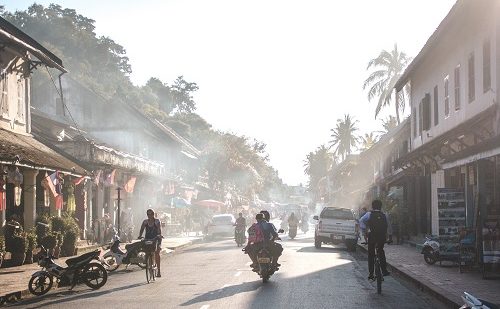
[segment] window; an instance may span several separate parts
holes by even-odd
[[[438,103],[439,105],[438,98],[438,88],[436,85],[434,88],[433,98],[434,108],[434,124],[435,126],[439,124],[439,112]]]
[[[9,109],[8,90],[7,92],[8,86],[8,76],[6,73],[2,73],[0,77],[0,110],[1,116],[9,116]]]
[[[24,121],[25,105],[25,94],[26,96],[25,89],[25,80],[23,77],[19,76],[17,80],[17,117],[19,121]]]
[[[460,65],[457,65],[457,66],[454,71],[454,87],[455,85],[454,92],[455,110],[460,110],[460,103],[461,105],[460,98]]]
[[[475,99],[475,70],[474,57],[474,53],[469,54],[468,63],[468,102],[470,103],[474,101]]]
[[[427,131],[430,129],[431,125],[431,116],[430,99],[430,95],[431,94],[427,93],[422,101],[422,130]]]
[[[420,136],[422,135],[423,125],[423,99],[422,99],[419,105],[418,116],[418,123],[419,129],[418,127],[419,135]]]
[[[445,117],[448,117],[449,115],[449,76],[447,75],[444,80],[444,101],[445,113]]]
[[[491,89],[491,45],[489,40],[488,40],[484,42],[483,47],[483,92],[486,92]]]
[[[320,215],[321,218],[335,219],[346,220],[353,220],[355,219],[353,214],[351,210],[346,209],[334,208],[324,208],[324,209]]]
[[[415,138],[417,135],[417,121],[416,108],[413,108],[413,134]]]

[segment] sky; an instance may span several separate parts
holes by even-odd
[[[131,80],[137,85],[144,85],[150,77],[156,77],[169,84],[182,74],[187,81],[198,83],[200,89],[196,94],[197,112],[217,129],[254,138],[267,144],[270,162],[284,182],[290,185],[306,184],[308,180],[303,167],[307,154],[330,141],[331,129],[335,127],[336,120],[349,113],[357,121],[359,135],[382,130],[381,121],[394,111],[394,107],[383,111],[377,120],[373,117],[377,100],[368,101],[366,92],[362,88],[363,81],[368,77],[367,64],[383,50],[392,50],[395,44],[410,56],[416,56],[432,33],[454,4],[456,0],[368,0],[346,1],[316,0],[140,0],[55,0],[51,1],[37,0],[40,5],[55,3],[95,20],[97,34],[109,37],[126,49],[132,68]],[[7,11],[25,10],[34,0],[3,0]]]

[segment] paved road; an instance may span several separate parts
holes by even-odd
[[[171,257],[163,259],[163,277],[150,284],[145,284],[145,275],[143,271],[120,271],[110,276],[107,284],[101,290],[93,291],[83,286],[76,287],[75,291],[59,290],[51,292],[44,297],[28,300],[12,306],[22,308],[68,308],[74,307],[101,308],[161,308],[194,308],[198,309],[219,308],[439,308],[438,304],[406,287],[393,278],[389,278],[384,282],[382,295],[377,294],[373,283],[366,280],[366,257],[361,253],[350,254],[343,246],[337,248],[326,246],[318,251],[314,248],[311,234],[299,235],[298,239],[292,240],[283,237],[284,254],[281,259],[282,268],[265,285],[249,268],[249,260],[231,240],[222,240],[193,246]]]

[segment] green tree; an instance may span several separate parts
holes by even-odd
[[[387,118],[382,120],[382,124],[384,131],[383,133],[386,133],[390,131],[398,126],[398,122],[396,118],[394,116],[390,116]]]
[[[356,132],[358,129],[356,125],[358,121],[357,120],[353,120],[349,114],[345,114],[343,120],[338,118],[336,126],[334,129],[331,129],[331,139],[329,149],[335,147],[334,154],[341,156],[342,160],[351,153],[353,148],[356,147],[358,136],[357,138]]]
[[[361,151],[365,151],[369,149],[374,145],[375,145],[377,141],[377,138],[374,134],[374,132],[369,132],[371,133],[365,133],[363,137],[362,135],[359,140],[360,144],[360,149]]]
[[[320,180],[328,174],[328,172],[336,162],[336,158],[330,153],[328,148],[324,145],[322,145],[313,152],[308,153],[303,165],[304,169],[304,173],[309,176],[309,182],[308,187],[310,192],[312,192],[314,197],[318,197],[318,184]]]
[[[401,76],[404,70],[411,60],[404,52],[400,52],[395,43],[393,51],[382,50],[380,54],[375,58],[369,61],[367,68],[367,70],[373,68],[374,70],[363,83],[363,89],[369,88],[368,95],[368,100],[370,101],[374,98],[378,98],[378,103],[375,112],[375,118],[377,117],[382,108],[391,104],[392,96],[395,84]],[[406,99],[409,93],[409,86],[407,86],[404,91],[400,92],[399,97],[395,106],[397,123],[400,124],[400,112],[403,112],[406,104]]]

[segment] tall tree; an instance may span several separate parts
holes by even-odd
[[[363,83],[363,89],[369,88],[368,95],[368,100],[370,101],[374,98],[378,98],[378,103],[375,112],[375,118],[377,117],[382,108],[391,104],[392,96],[395,84],[401,76],[404,70],[411,60],[404,52],[400,52],[395,43],[393,51],[382,50],[380,54],[375,58],[369,61],[367,68],[367,70],[373,68],[374,70]],[[409,92],[408,86],[400,93],[400,97],[396,100],[395,107],[397,123],[400,124],[400,112],[403,112],[406,104],[406,99]]]
[[[398,123],[395,117],[394,116],[390,116],[387,118],[382,120],[382,125],[384,129],[384,132],[382,133],[386,133],[390,131],[398,126]]]
[[[332,135],[331,133],[332,140],[330,141],[330,145],[329,149],[335,147],[334,153],[341,156],[342,160],[344,160],[346,156],[350,154],[352,150],[356,146],[358,138],[356,132],[358,129],[356,125],[358,121],[353,119],[349,114],[345,114],[343,120],[338,118],[336,126],[334,129],[331,129]]]
[[[365,133],[363,137],[362,135],[359,140],[360,144],[360,149],[361,151],[365,151],[369,149],[374,145],[375,145],[377,141],[377,137],[374,132],[369,132],[371,133]]]
[[[322,145],[314,151],[307,154],[306,159],[304,162],[304,173],[309,176],[309,190],[316,198],[318,195],[318,184],[321,179],[326,176],[328,172],[336,162],[335,158],[333,155],[325,145]]]

